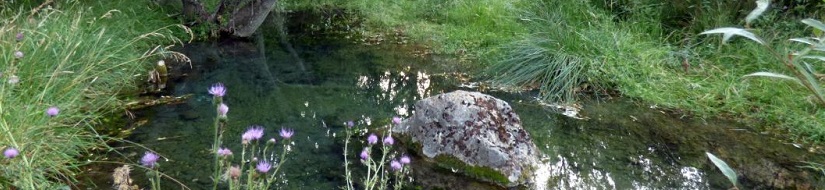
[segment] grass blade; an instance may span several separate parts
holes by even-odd
[[[823,61],[825,62],[825,56],[820,56],[812,55],[810,56],[802,56],[801,58],[809,59],[813,59]]]
[[[813,41],[808,38],[793,38],[789,40],[791,41],[803,43],[808,45],[812,45],[817,44],[817,43]]]
[[[795,81],[801,84],[801,80],[800,82],[797,78],[781,74],[769,72],[756,72],[746,75],[743,76],[746,77],[766,77],[782,79],[790,80]]]
[[[757,0],[756,3],[757,5],[755,9],[747,15],[746,19],[746,25],[750,25],[750,23],[762,14],[768,7],[770,3],[770,1],[768,0]]]
[[[801,22],[817,29],[817,30],[824,31],[825,31],[825,24],[817,20],[811,19],[803,19]]]
[[[765,43],[754,34],[744,29],[739,28],[727,27],[723,27],[702,32],[700,35],[712,34],[716,34],[719,33],[723,34],[723,42],[727,42],[732,36],[737,35],[745,37],[754,41],[761,44]]]
[[[714,155],[708,152],[706,152],[706,153],[708,157],[718,169],[719,168],[722,172],[735,187],[738,183],[738,179],[737,175],[734,170],[730,168],[728,164]]]
[[[803,65],[801,65],[799,69],[812,89],[811,89],[817,97],[821,100],[825,100],[825,92],[820,86],[818,82],[818,79],[814,76],[814,72],[815,72],[811,65],[806,62],[802,61]],[[821,103],[825,104],[825,102],[821,102]]]

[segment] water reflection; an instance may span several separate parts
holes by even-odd
[[[708,185],[703,178],[703,174],[697,168],[693,167],[684,167],[680,169],[680,172],[682,176],[683,181],[682,183],[682,187],[686,189],[700,189],[704,187],[708,187]]]
[[[430,77],[426,72],[418,71],[417,76],[418,77],[417,84],[417,90],[418,94],[417,94],[419,99],[423,99],[430,96],[429,94],[430,82]]]

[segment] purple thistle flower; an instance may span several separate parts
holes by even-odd
[[[282,128],[280,131],[280,136],[284,138],[284,139],[288,139],[292,137],[290,136],[293,136],[294,132],[294,130],[287,128]]]
[[[369,158],[369,154],[367,150],[368,149],[364,149],[360,154],[361,161],[362,160],[367,160]]]
[[[242,140],[247,141],[256,140],[260,139],[263,135],[264,131],[263,127],[259,126],[251,126],[242,136]]]
[[[352,128],[354,126],[354,122],[352,121],[348,121],[347,120],[346,125],[348,128]]]
[[[16,41],[19,42],[23,40],[24,38],[24,34],[22,32],[18,32],[16,35]]]
[[[20,59],[24,57],[24,56],[23,52],[19,51],[15,51],[14,54],[14,56],[18,59]]]
[[[226,114],[228,113],[229,109],[227,105],[223,103],[220,103],[217,108],[217,112],[219,117],[224,118],[228,116]]]
[[[8,159],[10,159],[16,157],[18,154],[19,156],[19,151],[16,149],[12,147],[8,147],[4,152],[4,156]]]
[[[215,83],[209,88],[208,92],[212,95],[216,97],[222,97],[226,94],[226,90],[225,86],[221,83]]]
[[[53,106],[49,107],[46,111],[46,114],[50,117],[54,117],[58,115],[60,110],[59,109],[59,108],[55,106]]]
[[[396,116],[392,118],[392,123],[395,124],[400,124],[402,119],[400,117]]]
[[[242,172],[240,168],[237,166],[231,166],[228,171],[229,176],[233,178],[233,179],[237,179],[241,176]]]
[[[387,137],[383,139],[383,144],[386,145],[390,145],[394,144],[394,140],[389,134]]]
[[[232,153],[230,149],[226,148],[220,148],[217,152],[218,155],[223,156],[227,156],[232,155]]]
[[[141,164],[147,167],[152,168],[156,165],[156,163],[159,158],[159,156],[151,152],[149,152],[147,151],[143,157],[141,159]]]
[[[374,134],[370,134],[367,139],[368,144],[373,145],[371,144],[376,144],[378,140],[378,137]]]
[[[402,165],[402,164],[395,160],[394,160],[392,161],[391,161],[390,165],[393,171],[397,171],[401,169]]]
[[[266,161],[260,161],[256,166],[257,171],[261,172],[262,173],[267,173],[271,168],[271,164]]]
[[[405,164],[405,165],[410,163],[411,161],[409,156],[405,155],[404,155],[400,158],[400,162],[403,164]]]

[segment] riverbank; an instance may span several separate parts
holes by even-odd
[[[185,28],[180,28],[162,12],[155,11],[151,5],[141,1],[127,2],[51,2],[42,5],[24,1],[0,3],[3,8],[0,14],[3,18],[0,33],[0,59],[4,64],[0,64],[0,114],[2,118],[0,125],[0,148],[6,153],[0,162],[0,189],[52,189],[69,188],[77,182],[78,167],[90,162],[79,159],[96,150],[107,150],[106,142],[112,140],[97,134],[100,128],[118,128],[118,126],[105,126],[106,120],[105,116],[123,114],[123,103],[141,91],[137,85],[147,78],[146,73],[160,58],[172,55],[164,50],[167,45],[182,42],[177,36],[186,36]]]
[[[521,1],[454,1],[446,2],[376,1],[372,0],[350,1],[327,0],[310,3],[295,2],[287,9],[302,9],[325,10],[331,7],[352,11],[365,27],[357,31],[371,36],[386,33],[401,33],[415,42],[429,45],[435,53],[454,54],[465,57],[482,67],[492,68],[485,71],[500,83],[542,90],[547,100],[572,101],[572,95],[585,93],[606,94],[612,92],[645,102],[650,106],[679,110],[686,115],[703,118],[722,117],[737,120],[761,131],[772,133],[793,142],[804,143],[825,143],[825,109],[813,99],[805,88],[792,82],[762,78],[744,78],[746,74],[763,71],[785,73],[780,61],[759,44],[735,38],[730,44],[720,45],[718,36],[709,37],[697,35],[702,31],[724,26],[742,26],[744,16],[740,12],[748,12],[756,5],[752,2],[700,3],[695,6],[689,1],[677,1],[666,4],[644,1],[624,4],[612,3],[537,3]],[[810,36],[812,31],[798,21],[804,18],[822,14],[810,8],[822,6],[812,2],[808,7],[794,4],[774,5],[750,26],[774,49],[796,49],[786,40],[793,37]],[[331,17],[332,21],[350,18]]]

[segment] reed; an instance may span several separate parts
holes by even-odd
[[[100,124],[104,116],[118,111],[123,101],[121,93],[136,89],[135,75],[142,73],[156,60],[163,58],[163,47],[154,44],[169,44],[182,42],[170,33],[182,31],[177,25],[167,25],[161,12],[145,14],[148,6],[139,2],[119,3],[103,2],[89,3],[69,2],[52,2],[54,6],[38,6],[32,9],[24,4],[8,3],[0,12],[3,18],[0,25],[0,63],[1,82],[0,87],[0,125],[0,150],[17,149],[20,155],[0,160],[0,189],[53,189],[69,187],[77,182],[74,176],[78,175],[78,167],[89,162],[77,160],[91,150],[108,148],[104,139],[93,127]]]

